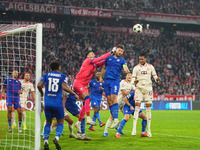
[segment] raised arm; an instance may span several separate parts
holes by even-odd
[[[100,61],[105,59],[110,56],[111,56],[111,53],[109,52],[97,58],[93,58],[91,61],[92,64],[95,64]]]
[[[100,67],[104,65],[105,61],[106,60],[101,60],[103,61],[98,62],[97,67]]]

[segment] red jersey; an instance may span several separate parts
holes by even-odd
[[[86,86],[90,83],[89,82],[91,79],[97,67],[102,67],[100,66],[104,65],[105,61],[104,59],[105,59],[111,55],[109,51],[108,53],[105,54],[100,57],[96,58],[86,58],[82,64],[81,68],[78,74],[76,75],[75,80],[76,80]]]

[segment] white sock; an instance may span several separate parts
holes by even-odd
[[[73,133],[73,124],[71,125],[68,124],[70,135],[74,134]]]
[[[90,116],[87,116],[87,121],[92,121]]]
[[[48,140],[43,140],[45,141],[43,142],[48,144]]]
[[[151,107],[146,107],[146,111],[147,119],[147,130],[150,131],[151,119]]]
[[[15,112],[12,112],[12,121],[13,125],[16,125],[15,117],[16,118]]]
[[[22,112],[22,115],[23,125],[26,125],[26,112],[24,112],[26,111]]]
[[[58,140],[59,140],[59,137],[57,136],[54,137]]]
[[[108,128],[111,126],[112,120],[109,119],[111,118],[109,118],[106,123],[104,133],[107,133],[108,132]]]
[[[139,113],[140,109],[140,107],[136,106],[135,109],[133,119],[133,131],[136,132],[136,127]]]
[[[45,119],[43,127],[43,131],[42,131],[44,134],[44,128],[46,124],[46,120]]]

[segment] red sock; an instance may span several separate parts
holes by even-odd
[[[85,102],[86,115],[89,116],[90,116],[90,99],[86,99]]]
[[[85,115],[85,105],[83,105],[80,112],[78,121],[80,121],[81,122]]]

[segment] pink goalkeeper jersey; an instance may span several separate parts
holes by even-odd
[[[102,67],[100,66],[104,65],[105,61],[104,59],[105,59],[111,55],[109,51],[108,53],[105,54],[100,57],[91,59],[92,58],[86,58],[82,64],[81,68],[78,74],[76,75],[75,80],[76,80],[86,86],[88,85],[97,67]]]

